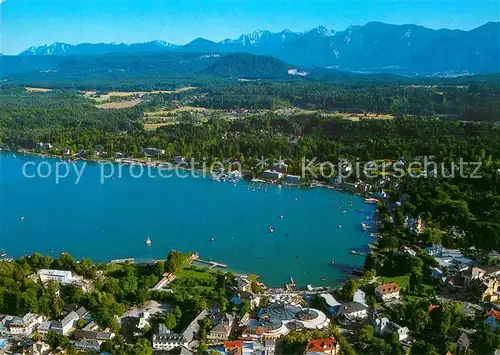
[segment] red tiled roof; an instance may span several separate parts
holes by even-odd
[[[381,294],[387,294],[391,293],[398,292],[400,291],[400,287],[397,283],[393,282],[394,283],[383,284],[377,287],[377,288]]]
[[[320,339],[310,340],[307,346],[306,350],[309,352],[318,352],[328,350],[332,350],[336,343],[337,343],[335,338],[328,338],[324,339]]]
[[[496,320],[500,321],[500,311],[493,310],[486,312],[486,316],[493,316]]]
[[[228,341],[224,342],[224,347],[226,351],[229,350],[235,350],[241,348],[242,348],[242,342],[240,341]]]
[[[441,307],[438,305],[432,305],[432,304],[428,306],[428,312],[430,312],[434,310],[435,309]]]

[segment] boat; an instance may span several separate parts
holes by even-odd
[[[364,252],[359,251],[352,249],[350,250],[350,254],[354,255],[358,255],[363,256],[367,254]]]
[[[342,228],[342,225],[340,224],[339,223],[338,228]]]
[[[214,236],[213,238],[212,236],[210,239],[210,242],[214,242],[215,240]]]
[[[280,215],[280,216],[281,221],[284,217],[283,215]]]
[[[347,213],[347,210],[344,210],[341,212],[346,213]]]
[[[146,245],[151,245],[152,243],[152,242],[149,236],[148,236],[145,242]]]
[[[361,227],[363,231],[366,231],[369,227],[370,226],[366,223],[365,222],[361,222]]]
[[[271,226],[269,226],[268,229],[269,233],[273,233],[274,231],[273,227]]]
[[[366,204],[374,204],[378,203],[378,199],[374,198],[365,198],[364,201]]]
[[[5,250],[2,250],[2,254],[1,252],[0,256],[3,258],[7,256],[7,252],[6,254]]]
[[[24,221],[25,217],[23,216],[21,216],[20,219],[22,221]]]
[[[322,282],[325,282],[327,279],[326,275],[325,277],[324,275],[321,279]]]
[[[330,263],[332,265],[334,265],[336,262],[333,258]]]

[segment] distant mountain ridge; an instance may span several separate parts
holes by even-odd
[[[272,56],[293,65],[304,67],[327,67],[352,71],[405,73],[410,74],[426,74],[438,72],[464,72],[479,73],[500,72],[500,22],[491,22],[469,31],[443,29],[435,30],[416,25],[392,25],[379,22],[370,22],[363,26],[351,26],[343,31],[334,31],[322,26],[300,33],[286,30],[276,33],[260,30],[231,39],[215,42],[200,37],[184,45],[177,45],[162,41],[130,44],[92,44],[84,43],[76,45],[57,43],[47,46],[31,47],[19,54],[23,56],[30,55],[99,55],[111,53],[161,52],[166,51],[192,53],[235,53],[242,52],[259,55]]]

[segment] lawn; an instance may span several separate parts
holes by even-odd
[[[178,274],[176,279],[169,284],[169,288],[173,290],[174,293],[182,293],[184,292],[193,295],[207,296],[215,293],[216,275],[216,271],[210,270],[207,268],[198,267],[191,265],[187,265]]]

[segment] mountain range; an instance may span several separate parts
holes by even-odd
[[[394,25],[377,22],[370,22],[363,26],[351,26],[343,31],[334,31],[322,26],[300,33],[286,30],[276,33],[261,30],[232,39],[215,42],[200,37],[184,45],[177,45],[163,41],[157,41],[130,44],[102,43],[95,44],[85,43],[74,45],[58,42],[50,45],[31,47],[19,54],[21,56],[45,56],[100,55],[112,53],[170,52],[191,53],[247,53],[274,57],[299,67],[315,67],[332,68],[349,71],[398,73],[403,74],[430,74],[438,72],[458,72],[481,73],[500,72],[500,22],[491,22],[469,31],[443,29],[435,30],[416,25]]]

